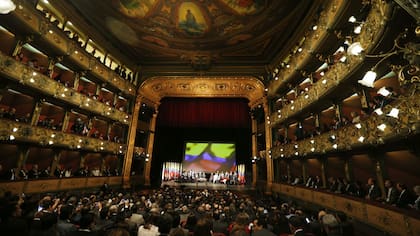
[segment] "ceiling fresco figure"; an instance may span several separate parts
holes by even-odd
[[[178,13],[178,26],[180,30],[186,33],[190,36],[198,36],[202,35],[207,31],[208,27],[208,26],[203,15],[203,13],[197,5],[191,2],[184,2],[179,6]]]
[[[221,0],[221,2],[228,6],[230,8],[235,12],[238,14],[243,15],[251,15],[256,13],[260,11],[264,6],[264,0]]]
[[[122,13],[127,16],[137,18],[143,18],[147,16],[152,9],[153,9],[157,2],[157,0],[118,0],[116,1],[119,11]]]

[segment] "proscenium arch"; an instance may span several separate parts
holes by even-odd
[[[143,82],[138,89],[138,95],[150,101],[156,105],[160,104],[161,99],[165,97],[176,97],[199,98],[244,98],[248,99],[249,108],[253,108],[259,104],[263,103],[265,95],[265,88],[263,83],[255,77],[249,76],[209,77],[179,76],[158,76],[147,79]]]

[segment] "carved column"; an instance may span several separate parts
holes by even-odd
[[[258,123],[257,125],[257,120],[252,115],[251,120],[252,124],[252,158],[256,157],[258,155],[257,138],[257,129]],[[252,169],[252,186],[254,187],[256,186],[258,174],[257,169],[257,164],[253,161],[255,161],[253,158]]]
[[[321,126],[320,118],[320,114],[315,114],[313,115],[314,119],[314,125],[316,128],[320,128]]]
[[[131,172],[132,160],[134,152],[134,148],[136,135],[137,126],[138,122],[138,118],[140,110],[142,98],[141,96],[137,96],[135,103],[134,108],[129,126],[128,136],[127,141],[127,150],[125,154],[122,173],[123,179],[123,187],[125,188],[129,188],[130,186],[130,180]],[[112,129],[110,128],[107,130],[109,131]]]
[[[327,186],[327,178],[326,174],[327,158],[323,158],[319,161],[321,161],[321,178],[323,183],[322,184],[322,188],[326,188]]]
[[[385,165],[383,157],[384,155],[384,153],[371,152],[368,154],[375,166],[376,179],[376,183],[378,187],[379,187],[381,191],[382,197],[383,197],[387,196],[385,195],[384,178],[385,180],[384,169]]]
[[[301,161],[302,165],[302,173],[303,183],[306,184],[307,180],[307,161],[305,160],[303,160]]]
[[[74,90],[78,91],[79,84],[80,78],[81,77],[84,75],[84,72],[75,72],[74,75],[74,79],[73,86]]]
[[[270,123],[266,120],[264,124],[265,124],[265,129],[266,151],[266,155],[267,175],[267,191],[271,191],[271,189],[273,178],[273,161],[271,156],[272,140],[272,131],[270,125]],[[265,98],[264,103],[264,113],[266,117],[270,115],[270,107],[269,109],[267,98]]]
[[[65,113],[65,115],[63,120],[62,131],[62,132],[66,132],[68,128],[70,118],[70,114],[67,110]]]
[[[59,150],[54,150],[54,155],[53,160],[51,166],[50,172],[49,174],[50,176],[54,176],[55,168],[56,170],[57,166],[59,166],[61,155],[61,151]]]
[[[152,118],[150,122],[150,126],[149,131],[150,129],[148,140],[146,152],[149,160],[145,162],[145,169],[144,173],[145,185],[150,186],[150,173],[152,161],[152,156],[154,141],[155,131],[157,115],[158,115],[157,109],[156,108],[156,113],[154,113]]]
[[[341,103],[339,104],[335,104],[335,115],[341,123],[342,119],[342,105]]]
[[[345,178],[350,182],[352,182],[354,180],[353,171],[353,163],[351,157],[352,156],[347,156],[344,161]]]
[[[16,165],[16,170],[15,175],[16,173],[16,178],[20,179],[19,174],[20,170],[25,167],[27,158],[28,158],[29,152],[29,148],[26,146],[19,146],[18,149],[18,157]]]
[[[40,101],[36,102],[34,109],[32,113],[31,125],[34,126],[36,126],[38,122],[40,114],[41,114],[42,103],[43,102]]]

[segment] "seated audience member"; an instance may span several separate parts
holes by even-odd
[[[307,233],[304,230],[304,229],[306,225],[305,219],[301,216],[291,216],[289,219],[289,224],[290,230],[293,234],[295,236],[303,236]]]
[[[406,185],[402,183],[398,183],[397,186],[398,192],[399,190],[399,195],[396,201],[396,206],[402,208],[408,208],[409,205],[413,203],[413,198],[414,198],[410,191],[408,189]]]
[[[252,235],[257,236],[275,236],[275,234],[269,230],[267,228],[267,223],[266,218],[265,216],[261,216],[259,217],[253,221],[253,224]]]
[[[99,235],[98,232],[93,230],[94,220],[94,214],[90,213],[91,212],[87,212],[82,214],[80,219],[78,231],[72,231],[67,234],[69,236],[80,236],[84,235],[89,236],[94,236]]]
[[[416,198],[413,204],[410,205],[410,207],[416,209],[416,210],[420,210],[420,185],[417,185],[413,187],[413,190],[416,195]]]
[[[323,216],[322,215],[321,221],[322,225],[327,236],[340,236],[342,235],[339,223],[335,216],[331,214],[327,214]]]
[[[198,220],[193,233],[193,236],[212,236],[212,223],[210,219],[206,218],[202,218]]]
[[[160,236],[159,229],[156,225],[157,225],[158,217],[159,216],[154,213],[149,213],[151,214],[147,216],[145,220],[145,224],[139,227],[138,232],[138,236]]]
[[[346,214],[342,212],[338,212],[334,215],[336,215],[336,219],[338,220],[341,231],[343,236],[354,236],[354,229],[353,225],[348,219]]]
[[[381,193],[379,188],[376,184],[376,182],[373,178],[369,178],[368,180],[367,187],[368,188],[366,197],[364,197],[368,200],[379,200],[381,196]]]
[[[396,202],[398,198],[398,191],[394,186],[392,181],[388,179],[386,179],[384,185],[386,189],[385,192],[386,195],[384,203],[392,205],[397,203]]]

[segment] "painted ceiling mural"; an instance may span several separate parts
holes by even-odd
[[[277,38],[290,35],[296,27],[287,28],[291,22],[298,24],[295,19],[304,17],[311,6],[311,1],[277,0],[88,0],[73,0],[69,2],[81,13],[84,18],[109,39],[113,37],[125,45],[118,45],[124,47],[131,46],[127,53],[151,58],[174,57],[182,58],[183,54],[199,51],[210,51],[214,54],[221,54],[225,53],[233,55],[255,56],[255,51],[264,52],[273,40],[277,43],[281,43]],[[249,41],[253,41],[252,46]],[[258,46],[264,48],[254,48]]]

